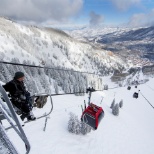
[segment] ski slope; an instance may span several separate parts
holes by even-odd
[[[138,86],[138,88],[132,87],[130,91],[125,87],[114,89],[110,89],[107,91],[100,92],[96,92],[92,93],[91,102],[103,107],[105,115],[96,131],[92,131],[87,135],[77,135],[69,133],[67,129],[67,126],[69,118],[69,113],[72,112],[76,114],[80,119],[81,113],[81,104],[83,105],[84,100],[88,101],[88,95],[82,96],[67,95],[61,96],[54,96],[53,99],[54,108],[48,121],[45,133],[43,130],[45,122],[45,118],[32,122],[26,124],[23,128],[30,142],[31,146],[31,150],[30,154],[86,154],[84,153],[93,154],[154,154],[154,109],[148,103],[140,94],[138,100],[132,97],[133,93],[141,90],[142,94],[154,105],[153,97],[154,93],[154,79],[150,79],[150,81],[145,84]],[[19,153],[24,154],[25,152],[25,148],[23,143],[15,133],[13,129],[7,131],[7,133],[13,143],[19,152]],[[123,107],[120,111],[119,116],[114,116],[111,111],[110,106],[114,97],[115,97],[115,102],[119,103],[122,98],[123,100]],[[48,100],[48,104],[42,109],[34,109],[35,115],[39,115],[43,114],[48,111],[49,111],[50,103]]]

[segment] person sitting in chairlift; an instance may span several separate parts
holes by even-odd
[[[12,80],[8,82],[4,85],[3,84],[3,89],[4,87],[5,91],[9,92],[9,94],[11,98],[12,99],[10,99],[13,105],[14,106],[18,109],[21,110],[21,116],[20,116],[23,121],[26,117],[28,121],[29,120],[34,120],[37,118],[33,115],[32,110],[32,98],[30,97],[30,93],[26,90],[23,80],[24,82],[24,77],[25,77],[23,72],[16,72],[13,80]]]

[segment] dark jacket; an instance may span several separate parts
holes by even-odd
[[[3,86],[3,87],[6,91],[10,93],[12,99],[15,98],[21,98],[21,96],[25,96],[25,98],[27,94],[29,94],[28,90],[27,92],[23,82],[21,81],[19,81],[15,79],[13,79],[13,80],[9,82],[4,85]]]
[[[4,85],[3,86],[4,89],[11,95],[11,99],[10,99],[14,106],[15,106],[19,109],[24,113],[28,114],[32,109],[32,97],[31,99],[30,94],[28,91],[27,92],[23,82],[21,81],[19,81],[15,79],[13,79],[13,80],[9,82]]]

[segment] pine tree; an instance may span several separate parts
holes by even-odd
[[[8,81],[12,80],[12,77],[6,65],[4,64],[2,64],[3,72],[0,73],[3,73],[4,79],[5,77],[6,82],[10,82]]]
[[[70,118],[68,124],[68,131],[75,134],[79,134],[86,135],[86,134],[91,132],[91,127],[84,123],[79,121],[76,115],[72,113],[70,113]]]
[[[0,81],[5,82],[6,81],[3,75],[0,73]]]
[[[112,109],[115,105],[115,98],[114,98],[110,107]]]
[[[68,124],[68,131],[72,133],[79,134],[80,132],[80,123],[77,117],[77,116],[72,113],[70,113],[70,118]]]
[[[54,82],[54,86],[55,92],[57,95],[59,93],[59,89],[57,84],[58,83]]]
[[[123,101],[122,99],[119,103],[119,107],[122,108],[123,106]]]
[[[119,114],[119,104],[117,103],[112,109],[112,111],[113,115],[118,116]]]
[[[86,124],[82,122],[81,121],[80,131],[82,135],[86,135],[86,134],[91,132],[91,127]]]

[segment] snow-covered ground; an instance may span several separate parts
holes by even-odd
[[[67,129],[69,117],[69,113],[72,112],[76,114],[80,119],[81,113],[81,104],[83,105],[84,100],[88,101],[88,95],[82,96],[67,95],[63,96],[54,96],[53,98],[54,108],[48,121],[45,133],[43,130],[45,122],[45,118],[31,122],[26,124],[23,128],[28,138],[31,145],[31,149],[30,154],[86,154],[84,153],[93,154],[97,153],[102,154],[153,154],[154,148],[154,132],[153,134],[154,126],[154,108],[152,108],[140,93],[138,100],[132,97],[134,92],[141,90],[141,93],[147,98],[150,103],[154,106],[153,98],[154,90],[154,79],[150,79],[150,81],[145,84],[138,86],[138,88],[132,87],[130,91],[125,87],[114,89],[109,89],[108,91],[100,92],[96,92],[92,93],[91,103],[92,102],[104,108],[105,116],[102,120],[97,130],[92,132],[87,135],[77,135],[69,133]],[[25,153],[25,148],[23,143],[16,134],[13,129],[7,131],[8,135],[20,153],[23,154]],[[119,103],[122,98],[124,105],[120,112],[119,116],[114,116],[111,111],[110,106],[115,95],[115,102]],[[49,111],[50,102],[49,100],[47,105],[42,109],[34,109],[35,115],[40,115],[45,113]]]

